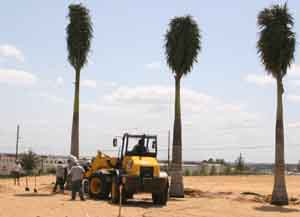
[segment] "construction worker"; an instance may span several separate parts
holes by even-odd
[[[64,183],[63,181],[64,187],[66,183],[68,178],[68,168],[66,165],[64,168]]]
[[[66,170],[65,173],[66,171],[66,176],[65,181],[66,185],[65,186],[67,190],[70,190],[71,186],[71,183],[70,176],[68,175],[72,167],[73,166],[74,166],[76,161],[78,161],[76,157],[72,155],[69,155],[68,157]]]
[[[56,182],[53,189],[53,193],[56,193],[57,187],[58,185],[60,189],[60,192],[64,193],[65,173],[65,169],[61,161],[58,161],[58,164],[56,168]]]
[[[83,168],[79,165],[78,161],[75,161],[75,165],[73,166],[72,167],[70,171],[69,170],[69,175],[71,179],[71,183],[72,195],[71,199],[74,200],[76,199],[76,194],[78,191],[81,200],[84,201],[84,198],[82,190],[82,181],[84,173],[85,172]]]
[[[14,177],[14,184],[16,185],[20,185],[20,177],[22,169],[22,167],[19,161],[16,161],[12,172]]]
[[[133,154],[140,155],[145,154],[143,153],[147,152],[146,147],[144,145],[144,138],[140,138],[142,139],[139,139],[138,143],[134,146],[131,153]]]

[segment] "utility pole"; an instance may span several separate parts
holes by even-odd
[[[168,130],[168,173],[169,175],[170,163],[170,130]]]
[[[19,139],[19,135],[20,127],[21,126],[17,125],[17,132],[16,145],[16,160],[18,160],[18,153]]]

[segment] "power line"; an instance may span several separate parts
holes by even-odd
[[[20,139],[19,135],[20,127],[21,126],[17,125],[17,129],[16,144],[16,160],[18,160],[18,154],[19,142],[19,137]]]
[[[230,146],[208,147],[204,147],[200,145],[197,147],[188,147],[181,149],[184,151],[216,151],[235,150],[252,150],[271,149],[275,149],[275,147],[271,145],[264,145],[258,146],[260,145],[252,146]],[[106,151],[109,152],[117,151],[114,149],[108,149],[104,148],[99,150],[104,152]],[[159,151],[168,152],[168,148],[158,148]],[[300,149],[300,144],[287,144],[284,146],[298,146]]]

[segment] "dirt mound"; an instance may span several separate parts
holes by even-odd
[[[185,188],[184,190],[184,194],[187,196],[191,197],[195,197],[195,198],[203,196],[204,193],[206,193],[200,190],[189,188]]]
[[[234,199],[236,201],[243,202],[247,202],[264,203],[271,203],[272,195],[268,194],[269,195],[264,195],[254,192],[242,192],[240,196]],[[289,198],[289,203],[292,205],[299,205],[300,203],[300,198],[292,197]]]
[[[266,201],[267,203],[266,198],[262,197],[247,195],[242,195],[244,196],[239,196],[233,199],[234,201],[241,202],[247,202],[262,203],[266,203]]]
[[[233,194],[233,192],[216,192],[202,191],[198,189],[189,188],[185,188],[184,192],[185,196],[192,198],[203,198],[201,197],[210,198],[223,198],[225,197]]]

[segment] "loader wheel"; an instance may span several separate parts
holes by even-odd
[[[169,189],[167,185],[165,189],[165,190],[161,192],[157,193],[152,193],[152,199],[154,204],[157,205],[162,205],[162,206],[166,205],[168,200],[169,194]]]
[[[83,193],[87,195],[89,195],[89,179],[85,178],[84,178],[82,182],[83,184],[82,185]]]
[[[118,182],[117,178],[114,178],[112,182],[111,197],[111,202],[114,204],[119,204],[120,200],[120,193],[119,189],[120,185]],[[122,204],[126,203],[127,198],[126,195],[125,189],[123,189],[122,194]]]
[[[100,173],[95,173],[90,177],[89,186],[89,193],[91,198],[100,199],[107,199],[109,195],[110,192],[109,183],[107,183],[105,174]]]

